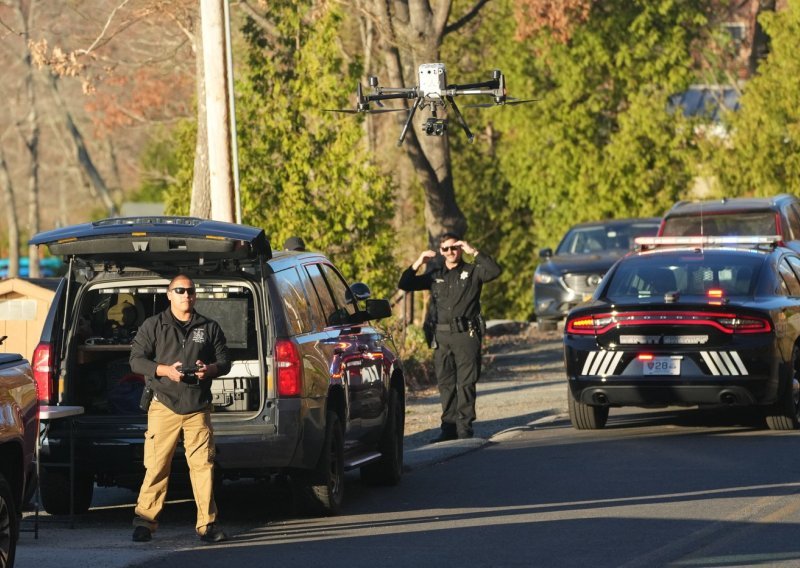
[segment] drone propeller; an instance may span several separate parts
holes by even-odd
[[[407,112],[408,109],[400,108],[385,108],[381,109],[368,109],[364,110],[342,109],[321,109],[327,112],[332,112],[352,114],[360,114],[364,113],[371,114],[387,113],[392,112]]]
[[[508,97],[503,102],[497,103],[482,103],[465,105],[465,108],[486,108],[498,106],[511,105],[515,105],[527,103],[532,102],[537,102],[541,99],[527,99],[521,100]]]

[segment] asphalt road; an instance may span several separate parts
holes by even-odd
[[[194,505],[189,495],[172,494],[160,528],[151,544],[130,542],[133,492],[103,489],[89,514],[77,517],[75,529],[69,529],[62,518],[43,518],[39,540],[24,533],[18,551],[18,565],[42,568],[86,567],[259,565],[394,566],[717,566],[800,566],[800,545],[795,537],[800,521],[800,461],[796,449],[799,432],[767,432],[756,418],[721,412],[613,410],[607,430],[597,432],[573,431],[563,415],[566,395],[558,334],[525,333],[492,340],[487,358],[487,372],[479,385],[477,439],[426,445],[438,425],[438,398],[434,390],[408,393],[406,473],[400,486],[393,488],[363,487],[354,475],[348,480],[345,515],[318,520],[297,515],[285,486],[244,481],[227,484],[218,496],[222,519],[233,540],[216,546],[201,546],[193,534]]]
[[[140,564],[147,567],[240,565],[363,567],[428,566],[517,567],[790,566],[800,566],[800,459],[797,455],[798,433],[776,433],[759,428],[755,421],[734,419],[727,414],[683,410],[676,412],[618,412],[604,432],[575,432],[564,421],[535,425],[498,438],[484,448],[410,474],[400,486],[378,493],[350,483],[351,505],[345,515],[325,519],[289,518],[271,520],[223,545],[177,552]]]

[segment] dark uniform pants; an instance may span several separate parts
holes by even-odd
[[[476,392],[476,384],[480,376],[481,364],[481,340],[479,336],[472,336],[467,332],[456,333],[445,331],[437,331],[436,336],[438,347],[434,352],[434,364],[442,407],[441,427],[444,434],[448,436],[471,437],[473,433],[472,425],[476,418],[475,406]]]

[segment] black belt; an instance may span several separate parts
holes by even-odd
[[[438,323],[440,324],[436,324],[436,330],[439,331],[451,331],[451,324],[448,323],[444,324]]]

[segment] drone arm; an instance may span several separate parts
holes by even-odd
[[[474,142],[474,136],[467,125],[465,120],[462,115],[452,96],[448,96],[447,99],[449,103],[450,103],[458,121],[462,127],[470,143]]]

